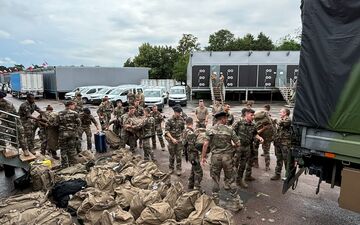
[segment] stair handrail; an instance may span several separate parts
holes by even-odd
[[[19,134],[18,125],[19,121],[18,121],[20,117],[18,115],[1,110],[0,111],[0,147],[3,147],[6,151],[6,144],[9,143],[13,145],[16,149],[19,154]],[[11,139],[15,137],[15,142]]]

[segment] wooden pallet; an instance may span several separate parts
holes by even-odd
[[[19,155],[18,151],[14,149],[7,149],[6,151],[2,151],[2,155],[3,154],[5,158],[10,158],[19,157],[22,162],[28,162],[32,161],[36,159],[36,156],[34,155],[30,152],[28,156],[25,156],[21,150],[21,154]]]

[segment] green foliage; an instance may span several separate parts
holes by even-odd
[[[227,51],[231,50],[231,47],[233,43],[235,40],[234,34],[229,31],[225,29],[222,29],[210,35],[209,38],[209,46],[205,48],[206,50],[211,51]]]
[[[278,44],[275,49],[275,50],[284,51],[299,51],[301,46],[296,40],[289,35],[284,36],[286,37],[281,38]]]
[[[172,78],[178,81],[186,82],[187,76],[187,67],[189,59],[189,54],[185,54],[185,55],[179,57],[178,61],[175,63],[173,72],[173,76]]]
[[[124,67],[135,67],[135,65],[131,58],[128,58],[124,64]]]
[[[274,46],[272,40],[267,36],[263,33],[261,31],[258,35],[256,40],[254,41],[253,50],[265,51],[269,51],[274,49]]]
[[[200,50],[200,43],[196,40],[198,40],[198,38],[191,34],[183,34],[182,38],[179,41],[177,48],[178,52],[183,56],[195,50]]]

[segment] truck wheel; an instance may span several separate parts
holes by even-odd
[[[82,100],[83,104],[87,104],[88,100],[87,98],[82,98]]]
[[[7,177],[11,177],[15,175],[15,167],[8,165],[3,165],[4,167],[5,176]]]

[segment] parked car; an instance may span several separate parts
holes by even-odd
[[[116,104],[116,101],[120,100],[124,103],[128,102],[127,101],[127,94],[131,91],[134,93],[136,93],[140,91],[144,92],[144,87],[139,85],[121,85],[117,87],[108,94],[109,100],[114,104]]]
[[[170,90],[168,102],[169,106],[174,106],[172,105],[180,104],[181,106],[185,106],[187,105],[187,101],[186,90],[185,86],[174,86],[170,88]]]
[[[83,86],[85,87],[81,87],[74,89],[79,91],[82,95],[82,100],[84,104],[88,103],[89,99],[90,99],[90,95],[93,94],[97,93],[103,89],[103,88],[107,88],[109,86]],[[73,91],[65,94],[65,99],[69,100],[74,98],[75,96],[76,91]]]
[[[117,87],[107,87],[105,88],[104,88],[98,92],[94,94],[91,94],[90,96],[89,103],[94,104],[99,104],[101,103],[103,98],[111,93],[111,91],[112,91]]]
[[[144,93],[145,101],[145,106],[152,107],[155,105],[157,105],[159,111],[162,112],[162,111],[164,107],[164,99],[163,95],[164,91],[165,90],[160,87],[153,87],[145,89]]]

